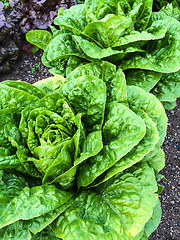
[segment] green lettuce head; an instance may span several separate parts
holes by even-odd
[[[164,167],[164,155],[160,147],[166,134],[167,118],[163,106],[155,96],[135,86],[126,86],[125,76],[121,69],[117,70],[115,65],[105,62],[99,64],[91,63],[77,68],[69,74],[65,80],[62,76],[56,76],[39,81],[33,85],[18,81],[5,81],[0,84],[0,185],[1,190],[0,201],[0,233],[6,239],[11,236],[15,239],[38,239],[49,236],[53,239],[116,239],[126,239],[131,240],[147,238],[159,223],[161,212],[158,197],[157,173]]]
[[[51,68],[49,71],[54,74],[60,74],[66,76],[77,67],[92,62],[96,62],[109,61],[122,69],[127,77],[127,85],[132,86],[139,86],[146,91],[151,91],[163,104],[165,108],[170,109],[175,108],[176,100],[180,95],[180,82],[179,78],[180,72],[180,13],[179,2],[174,0],[170,5],[168,1],[138,0],[108,0],[104,1],[100,0],[85,0],[84,4],[77,5],[65,10],[60,9],[58,16],[54,19],[54,23],[60,31],[53,26],[51,26],[52,34],[43,30],[30,31],[26,36],[27,40],[31,43],[43,49],[44,53],[42,59],[43,64]],[[159,12],[156,11],[162,8]]]

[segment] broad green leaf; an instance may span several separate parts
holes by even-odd
[[[43,215],[59,207],[69,200],[71,198],[72,194],[69,193],[58,189],[53,185],[43,185],[41,186],[37,186],[30,189],[29,187],[24,188],[17,197],[13,198],[11,201],[4,210],[0,217],[0,228],[11,224],[19,220],[29,220]]]
[[[37,177],[37,178],[41,177],[40,173],[37,170],[33,164],[27,161],[28,159],[29,152],[28,149],[27,149],[23,146],[18,146],[17,156],[21,164],[25,170],[25,172],[32,176],[33,177]]]
[[[83,51],[86,55],[92,58],[99,59],[103,58],[120,53],[123,53],[123,51],[114,50],[110,47],[106,48],[103,48],[97,45],[95,42],[91,41],[85,39],[80,36],[76,35],[73,35],[73,37],[77,42]]]
[[[161,208],[159,198],[158,201],[153,210],[153,213],[151,217],[145,225],[143,230],[133,239],[135,240],[147,240],[148,238],[151,234],[156,229],[160,223],[161,217]]]
[[[107,48],[113,46],[117,41],[124,33],[128,29],[130,30],[132,26],[132,22],[131,19],[121,16],[117,16],[113,14],[108,14],[110,15],[106,15],[105,18],[102,19],[98,21],[94,21],[87,25],[85,29],[84,28],[84,33],[101,44],[104,48]]]
[[[82,162],[82,160],[86,159],[97,154],[103,147],[102,139],[102,135],[101,131],[96,131],[89,133],[81,145],[81,152],[79,157],[74,161],[74,165],[76,165]]]
[[[131,150],[135,146],[139,143],[139,141],[145,136],[146,129],[144,121],[127,107],[122,104],[115,102],[111,102],[113,103],[108,104],[106,111],[106,117],[105,122],[103,128],[103,142],[104,146],[101,152],[92,158],[87,162],[80,167],[78,178],[78,186],[87,186],[95,180],[98,176],[111,167]]]
[[[144,157],[143,161],[146,161],[149,165],[149,166],[153,168],[156,174],[158,174],[158,172],[164,168],[165,164],[165,156],[164,152],[160,147],[157,152],[153,157],[149,157],[148,155]]]
[[[35,86],[40,89],[44,92],[48,94],[56,92],[58,92],[58,91],[60,87],[63,83],[66,80],[61,76],[58,75],[48,78],[38,81],[35,84],[34,82],[34,86]]]
[[[145,155],[153,149],[159,140],[159,136],[158,131],[154,123],[144,111],[141,110],[136,113],[142,118],[146,125],[146,133],[142,140],[129,152],[123,157],[113,166],[98,178],[97,179],[91,186],[96,186],[103,182],[107,181],[109,179],[116,174],[123,171],[127,169],[144,158]]]
[[[70,56],[67,63],[66,68],[66,74],[64,75],[68,76],[72,71],[78,67],[87,63],[88,63],[85,59],[77,57],[78,56]]]
[[[80,77],[84,75],[89,75],[97,77],[101,79],[105,82],[107,89],[107,100],[108,102],[112,101],[116,101],[122,103],[122,102],[127,103],[126,84],[124,75],[120,69],[116,72],[116,66],[108,62],[103,62],[99,64],[92,63],[86,64],[77,68],[69,74],[67,78],[66,77],[66,82]]]
[[[49,61],[53,61],[54,60],[67,58],[72,55],[81,57],[81,52],[79,52],[78,48],[77,48],[75,43],[72,37],[72,34],[64,33],[65,34],[60,34],[53,39],[48,46],[47,58]]]
[[[97,19],[101,19],[107,15],[108,14],[114,14],[116,12],[117,8],[117,4],[119,0],[113,0],[115,1],[108,0],[104,1],[106,0],[86,0],[85,3],[85,7],[96,16]]]
[[[82,120],[85,124],[86,128],[88,131],[101,130],[104,118],[104,113],[106,101],[106,87],[103,81],[100,79],[96,77],[92,76],[81,76],[83,77],[66,82],[63,85],[60,89],[60,93],[67,98],[71,105],[75,110],[75,113],[82,113],[83,115]]]
[[[165,14],[161,13],[153,13],[153,19],[156,20],[168,20],[169,22],[168,28],[166,34],[162,39],[153,41],[154,42],[150,41],[143,47],[146,51],[146,55],[140,54],[134,54],[123,59],[122,64],[121,62],[120,66],[123,70],[133,68],[137,68],[151,70],[159,72],[166,73],[176,72],[180,70],[180,40],[179,42],[180,34],[180,22],[179,22],[173,18],[167,17]]]
[[[70,169],[73,164],[73,155],[74,151],[72,138],[71,140],[67,141],[63,144],[62,148],[58,156],[53,160],[51,164],[47,169],[43,178],[43,183],[51,182],[52,181],[57,177]]]
[[[84,10],[85,10],[83,5],[75,5],[77,6],[73,6],[69,9],[64,10],[62,15],[57,16],[54,20],[54,24],[57,25],[59,25],[61,28],[62,26],[66,27],[74,32],[81,33],[83,32],[86,25],[86,15]]]
[[[101,131],[95,131],[93,132],[88,134],[88,135],[80,146],[81,152],[79,157],[75,159],[74,164],[74,166],[67,171],[62,174],[53,180],[53,182],[57,182],[64,188],[68,188],[73,181],[74,181],[77,168],[79,164],[80,164],[89,158],[94,156],[98,154],[102,149],[103,148],[102,137]]]
[[[153,212],[152,216],[145,225],[144,230],[144,231],[146,234],[148,238],[154,230],[155,232],[155,230],[158,226],[160,224],[161,216],[161,207],[159,199],[158,200],[158,201],[153,210]]]
[[[16,107],[14,108],[0,109],[0,142],[1,154],[2,152],[7,153],[4,155],[14,155],[16,151],[16,149],[12,146],[10,141],[9,140],[7,136],[6,138],[5,131],[5,126],[8,124],[13,124],[16,126],[18,126],[20,119],[20,112],[21,112],[23,108],[19,107],[20,108]]]
[[[26,37],[27,41],[36,46],[40,48],[41,49],[45,50],[48,45],[53,38],[52,34],[50,32],[43,30],[32,30],[34,31],[29,31],[26,35]]]
[[[21,164],[19,160],[16,155],[4,155],[1,149],[0,150],[0,168],[1,170],[6,169],[14,169],[20,166],[21,166]]]
[[[162,75],[161,73],[156,72],[147,70],[137,69],[131,69],[133,70],[129,70],[125,71],[127,85],[131,86],[135,86],[139,87],[148,92],[158,83]]]
[[[43,97],[46,95],[41,89],[36,87],[31,84],[25,83],[27,82],[17,81],[13,81],[7,80],[2,82],[1,83],[1,84],[6,85],[10,87],[11,87],[22,90],[41,99]]]
[[[18,221],[16,222],[15,222],[8,226],[4,235],[2,239],[3,240],[16,240],[14,239],[23,240],[30,240],[31,238],[31,234],[29,230],[29,226],[28,225],[23,222],[25,221]]]
[[[21,107],[25,108],[27,106],[35,106],[38,104],[39,98],[28,93],[22,90],[7,86],[3,84],[0,84],[0,97],[1,95],[0,102],[0,109],[5,109],[10,108]]]
[[[71,199],[69,200],[59,207],[39,217],[34,218],[30,220],[24,221],[29,227],[30,231],[34,234],[36,234],[40,232],[48,226],[63,212],[64,212],[67,207],[70,206],[71,202],[72,202]]]
[[[21,191],[22,191],[24,187],[28,186],[28,184],[26,180],[19,174],[9,173],[2,170],[0,170],[0,215],[2,214],[7,205],[14,197],[18,196]]]
[[[136,0],[133,5],[132,10],[129,14],[130,17],[135,18],[135,29],[138,29],[140,31],[145,30],[148,25],[149,21],[151,17],[152,11],[153,0],[147,0],[149,1],[143,0]],[[136,8],[138,9],[137,14],[134,14]]]
[[[178,72],[166,74],[163,74],[160,80],[154,88],[153,87],[152,92],[160,101],[167,102],[172,102],[176,101],[177,98],[180,97],[180,71],[178,71]]]
[[[152,170],[146,165],[142,164],[131,168],[123,173],[117,175],[103,185],[101,185],[93,190],[85,190],[76,198],[74,202],[51,226],[57,236],[65,240],[77,239],[82,240],[103,239],[101,240],[110,239],[124,239],[133,240],[136,235],[143,229],[144,225],[152,215],[153,209],[157,202],[157,197],[154,193],[157,189],[157,185]]]
[[[166,134],[167,122],[167,117],[164,109],[162,105],[158,99],[153,95],[149,93],[145,92],[145,91],[138,87],[132,86],[127,86],[127,90],[128,100],[129,105],[132,110],[141,109],[145,111],[155,124],[158,130],[160,139],[158,143],[158,147],[159,145],[160,147],[163,142]]]
[[[65,97],[58,93],[59,89],[59,86],[58,86],[54,93],[49,94],[45,97],[40,100],[39,105],[40,108],[45,108],[50,111],[54,112],[60,115],[63,119],[67,121],[70,128],[71,128],[74,123],[75,125],[75,115],[74,111],[68,103]]]
[[[162,101],[162,103],[165,109],[169,110],[174,109],[176,105],[176,101],[170,102]]]
[[[49,44],[44,51],[44,52],[41,59],[42,63],[47,67],[52,67],[52,62],[49,61],[47,57],[47,56],[49,49]]]

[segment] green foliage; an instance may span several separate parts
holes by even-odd
[[[97,62],[108,61],[114,64],[123,70],[127,74],[128,84],[131,86],[135,85],[143,87],[146,91],[154,93],[167,108],[173,108],[176,98],[180,96],[179,90],[180,86],[179,78],[174,76],[179,75],[180,67],[180,14],[179,1],[151,1],[141,0],[131,1],[127,0],[115,1],[87,0],[82,4],[78,5],[66,10],[60,10],[58,15],[53,22],[61,29],[51,28],[53,34],[50,38],[45,35],[51,36],[49,32],[38,30],[33,31],[27,34],[27,40],[31,43],[45,50],[42,60],[45,65],[51,68],[50,72],[54,74],[62,74],[66,76],[78,66],[90,62]],[[39,46],[39,42],[44,42],[43,46]],[[133,75],[138,71],[142,74]],[[158,10],[157,12],[153,12],[152,8]],[[72,57],[76,61],[70,61]],[[169,74],[173,76],[171,81]],[[165,79],[167,75],[168,83]]]
[[[1,0],[4,4],[5,7],[9,6],[9,0]]]
[[[153,95],[136,86],[126,86],[125,76],[121,69],[117,70],[116,66],[108,62],[103,61],[99,63],[91,63],[80,66],[71,72],[66,79],[58,75],[38,82],[33,85],[18,81],[5,81],[0,84],[0,198],[0,232],[2,239],[61,239],[65,240],[84,239],[126,239],[130,240],[141,239],[142,235],[146,239],[152,233],[159,223],[161,214],[158,197],[158,187],[157,180],[158,172],[164,167],[164,154],[160,148],[165,136],[167,124],[167,118],[163,107],[159,100]]]

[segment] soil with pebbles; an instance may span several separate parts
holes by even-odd
[[[166,159],[166,166],[161,172],[165,177],[168,181],[161,180],[159,183],[165,187],[164,191],[161,193],[160,197],[162,208],[162,217],[161,222],[159,226],[155,232],[149,237],[149,240],[180,240],[180,220],[179,216],[180,186],[180,123],[180,98],[178,98],[176,107],[173,110],[167,111],[168,121],[168,125],[167,134],[166,138],[162,147],[165,153]],[[44,78],[51,76],[47,69],[41,62],[41,58],[42,52],[40,51],[35,54],[23,52],[21,60],[19,60],[15,66],[13,71],[8,74],[0,74],[0,81],[7,80],[20,80],[28,82],[32,84],[33,83]]]

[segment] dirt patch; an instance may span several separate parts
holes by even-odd
[[[21,59],[18,60],[14,67],[13,71],[10,73],[4,74],[0,74],[0,81],[9,80],[19,80],[28,82],[32,84],[33,83],[44,78],[46,78],[50,76],[52,76],[53,75],[49,73],[48,68],[43,65],[41,61],[41,58],[43,51],[38,51],[38,52],[34,54],[31,53],[27,53],[24,51],[23,50]]]
[[[180,183],[180,164],[179,166],[180,158],[180,97],[177,101],[177,105],[175,109],[167,111],[168,120],[168,124],[167,135],[164,143],[162,147],[165,153],[166,159],[166,167],[160,172],[165,176],[168,181],[160,181],[161,186],[162,185],[166,187],[160,196],[162,207],[162,216],[161,223],[156,231],[150,236],[149,240],[180,240],[180,221],[179,217]],[[22,52],[22,59],[14,66],[14,70],[8,74],[0,74],[0,81],[9,80],[20,80],[32,83],[52,75],[48,71],[48,69],[41,62],[41,58],[42,52],[40,51],[35,54]]]

